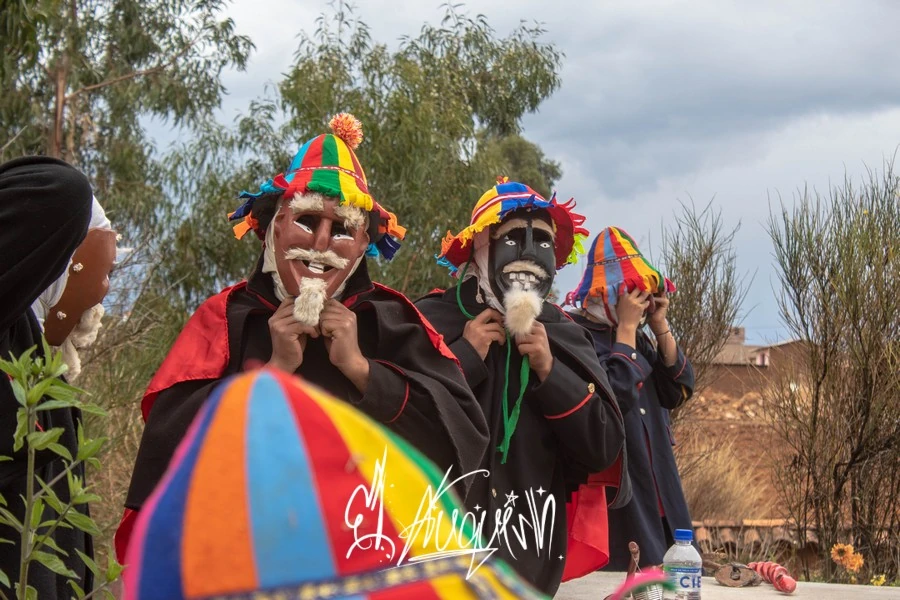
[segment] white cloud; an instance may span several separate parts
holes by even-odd
[[[525,134],[561,163],[565,174],[559,184],[560,196],[575,196],[595,232],[610,224],[620,225],[645,244],[656,241],[660,224],[689,193],[701,205],[715,195],[728,224],[743,223],[736,243],[741,269],[758,272],[748,299],[748,334],[756,341],[781,337],[772,288],[776,281],[770,264],[771,248],[763,226],[768,213],[767,194],[779,190],[788,202],[796,188],[807,182],[820,188],[843,178],[845,170],[856,177],[864,172],[863,163],[879,168],[883,157],[892,155],[900,139],[900,62],[895,49],[896,23],[900,22],[900,3],[887,0],[864,2],[760,0],[756,2],[676,2],[668,0],[604,2],[561,0],[553,2],[492,0],[468,3],[470,13],[484,13],[501,36],[524,20],[545,22],[547,39],[566,52],[562,88],[525,122]],[[231,94],[222,110],[228,121],[288,69],[297,46],[297,32],[314,30],[316,17],[328,7],[325,2],[309,0],[238,0],[228,9],[240,32],[250,35],[258,47],[246,73],[229,73],[224,80]],[[439,2],[360,0],[357,12],[377,41],[395,45],[400,35],[417,33],[424,22],[437,23],[442,15]],[[565,291],[576,284],[580,269],[571,267],[560,274],[559,287]]]
[[[576,157],[565,165],[567,169],[559,186],[561,196],[573,196],[579,201],[578,208],[587,216],[590,228],[596,232],[609,225],[621,226],[633,236],[642,247],[659,247],[660,224],[677,208],[677,200],[688,201],[691,196],[699,207],[715,196],[715,205],[721,207],[727,226],[742,225],[735,242],[741,272],[756,273],[745,307],[749,312],[746,322],[748,338],[755,342],[776,341],[786,334],[779,324],[774,294],[779,285],[772,263],[772,248],[766,229],[770,200],[777,209],[779,199],[790,205],[799,189],[806,184],[824,194],[832,183],[841,183],[846,172],[856,183],[865,179],[867,168],[881,170],[883,159],[892,157],[900,140],[900,111],[899,107],[866,114],[836,116],[820,113],[792,120],[777,130],[767,133],[753,152],[742,155],[738,144],[735,150],[741,159],[711,159],[697,170],[654,180],[652,189],[638,192],[626,200],[610,198],[595,185],[596,172]],[[574,288],[580,275],[581,265],[560,272],[559,286],[562,291]]]

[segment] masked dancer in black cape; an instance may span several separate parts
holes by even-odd
[[[627,479],[623,480],[624,438],[622,418],[586,331],[571,321],[559,307],[546,300],[557,270],[575,259],[581,241],[588,233],[581,226],[584,218],[571,211],[575,204],[546,200],[526,185],[501,178],[499,184],[484,194],[474,208],[470,225],[457,235],[445,237],[439,262],[450,267],[461,283],[443,293],[433,293],[416,304],[446,339],[460,362],[491,429],[491,446],[481,465],[490,476],[475,476],[467,501],[469,510],[487,513],[483,535],[502,557],[545,593],[554,594],[561,581],[586,574],[603,566],[608,559],[605,485],[618,487],[618,504],[627,500]]]
[[[363,171],[353,151],[362,136],[358,120],[343,113],[330,121],[333,133],[318,135],[300,148],[287,171],[264,183],[259,193],[243,195],[248,201],[230,216],[239,221],[236,234],[252,230],[264,240],[264,250],[249,280],[227,289],[206,301],[193,315],[147,389],[141,406],[146,423],[126,502],[126,513],[116,535],[117,552],[123,559],[136,514],[160,480],[178,444],[200,407],[226,376],[263,363],[286,372],[295,373],[350,404],[405,438],[451,476],[477,468],[487,448],[487,426],[455,358],[408,298],[369,279],[366,255],[379,255],[390,260],[405,232],[394,216],[371,198]],[[455,490],[464,497],[463,486]]]
[[[670,295],[676,286],[643,256],[634,240],[620,227],[607,227],[596,237],[589,251],[590,262],[577,289],[568,296],[567,301],[578,306],[569,314],[591,333],[598,357],[605,368],[624,415],[629,462],[628,467],[633,487],[633,497],[628,505],[610,512],[610,569],[626,571],[632,561],[628,546],[632,540],[640,545],[640,567],[661,564],[666,550],[674,543],[675,529],[691,529],[692,521],[684,495],[673,450],[675,442],[670,421],[670,412],[687,402],[693,394],[694,374],[691,364],[679,348],[666,318]],[[645,323],[653,334],[652,340],[646,333]]]

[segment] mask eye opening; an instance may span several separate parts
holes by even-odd
[[[319,217],[315,215],[307,213],[296,216],[294,220],[294,223],[306,231],[311,233],[317,228],[319,221]]]

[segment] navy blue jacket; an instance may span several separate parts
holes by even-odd
[[[609,570],[627,570],[630,558],[627,542],[636,541],[640,547],[641,567],[660,564],[677,527],[691,529],[691,521],[673,454],[674,438],[671,431],[669,412],[690,398],[693,392],[694,374],[691,366],[679,348],[676,363],[671,367],[666,367],[645,333],[639,330],[637,337],[637,349],[616,342],[614,329],[573,314],[574,320],[591,332],[598,358],[605,369],[624,418],[629,472],[633,490],[632,500],[627,506],[609,511],[610,557]],[[665,515],[669,530],[665,531],[660,506]]]

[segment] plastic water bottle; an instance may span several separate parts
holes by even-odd
[[[676,589],[676,599],[681,600],[701,600],[702,558],[691,543],[693,536],[692,530],[686,529],[676,529],[674,535],[675,543],[666,553],[664,557],[664,571]]]

